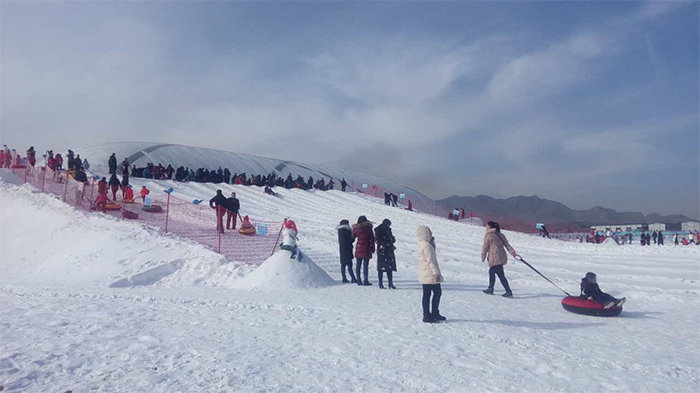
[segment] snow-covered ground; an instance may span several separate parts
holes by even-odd
[[[300,231],[300,249],[337,282],[332,286],[317,269],[309,268],[309,277],[286,261],[276,259],[280,267],[252,272],[253,267],[227,260],[205,247],[133,222],[77,211],[52,197],[10,184],[13,176],[3,171],[0,176],[0,385],[10,392],[225,392],[383,392],[387,391],[514,392],[694,392],[700,390],[700,247],[599,246],[551,240],[505,231],[510,242],[523,257],[569,292],[577,293],[580,279],[587,271],[597,272],[602,289],[629,299],[619,318],[595,318],[568,313],[559,305],[563,294],[525,266],[512,260],[505,268],[516,298],[510,299],[482,294],[487,282],[487,266],[479,260],[484,228],[384,206],[376,199],[338,192],[309,192],[282,189],[280,198],[265,196],[259,188],[202,184],[180,185],[174,194],[186,199],[210,197],[217,188],[237,191],[244,212],[258,219],[294,218]],[[377,289],[374,263],[370,263],[372,288],[340,284],[335,227],[343,217],[354,222],[362,213],[375,223],[389,217],[397,239],[398,270],[395,291]],[[449,321],[434,326],[421,323],[421,288],[417,281],[414,230],[419,225],[428,225],[433,230],[445,283],[441,311]],[[287,285],[267,285],[288,276]]]

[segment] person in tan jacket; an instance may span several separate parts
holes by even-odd
[[[423,306],[423,322],[428,323],[433,323],[446,320],[446,318],[439,314],[439,305],[442,293],[440,284],[443,280],[437,260],[435,242],[430,229],[425,226],[419,226],[416,230],[416,235],[418,243],[418,267],[419,281],[422,285],[423,289],[422,308]],[[432,313],[430,310],[431,302],[432,304]],[[431,301],[431,292],[432,294],[432,302]]]
[[[498,222],[488,221],[486,228],[486,233],[483,244],[481,256],[482,262],[488,259],[489,269],[489,287],[482,292],[489,294],[493,294],[495,281],[495,276],[497,275],[506,292],[502,297],[512,297],[512,292],[505,276],[503,266],[507,264],[508,256],[505,249],[514,257],[517,255],[516,251],[511,247],[506,238],[501,232]]]

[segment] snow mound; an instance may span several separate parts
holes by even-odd
[[[202,246],[141,224],[118,219],[99,213],[89,213],[77,210],[51,195],[39,193],[27,186],[18,187],[7,183],[13,179],[3,170],[0,174],[0,253],[0,283],[25,284],[54,284],[83,287],[87,285],[108,286],[118,288],[156,285],[172,287],[191,286],[229,286],[247,272],[247,268],[240,263],[230,262],[220,255]]]
[[[614,238],[610,237],[606,239],[600,244],[607,246],[619,246],[619,244]]]
[[[271,290],[306,289],[324,287],[334,285],[335,281],[306,254],[301,262],[296,259],[290,258],[290,251],[280,250],[273,255],[264,262],[255,270],[234,284],[235,288],[248,289]]]

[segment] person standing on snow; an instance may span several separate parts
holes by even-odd
[[[32,167],[34,167],[36,162],[36,153],[33,146],[29,146],[31,147],[27,150],[27,158],[28,164]]]
[[[418,243],[418,268],[419,280],[423,289],[422,305],[423,313],[423,322],[428,323],[433,323],[446,320],[446,318],[439,313],[439,308],[442,292],[440,283],[444,281],[437,261],[435,240],[430,229],[425,226],[419,226],[416,230],[416,236]],[[432,304],[432,312],[430,308]]]
[[[117,170],[117,161],[115,153],[112,153],[108,160],[109,175],[110,174],[116,174]]]
[[[396,194],[391,193],[392,205],[394,207],[398,207],[398,198]]]
[[[377,248],[377,266],[379,285],[379,289],[384,289],[383,282],[383,275],[386,271],[388,282],[388,289],[397,289],[393,284],[393,272],[396,271],[395,244],[396,240],[391,230],[391,221],[385,218],[382,223],[375,228],[375,236]]]
[[[391,202],[391,197],[389,193],[385,192],[384,193],[384,204],[388,206],[390,206]]]
[[[113,199],[111,199],[115,201],[117,200],[116,195],[117,191],[121,188],[121,183],[117,177],[116,174],[112,174],[108,184],[113,194]]]
[[[142,203],[145,203],[145,198],[149,193],[150,195],[150,190],[146,188],[145,184],[140,191],[140,195],[142,199]]]
[[[232,222],[232,230],[236,230],[237,220],[240,208],[240,201],[236,197],[236,193],[232,191],[230,199],[229,197],[226,202],[227,208],[227,221],[226,228],[231,230],[231,220]]]
[[[652,235],[652,239],[653,239],[655,245],[657,242],[657,235],[658,237],[657,231],[654,231]]]
[[[481,256],[482,262],[488,259],[489,269],[489,287],[482,292],[493,295],[495,282],[495,276],[498,275],[500,281],[506,291],[502,296],[505,297],[512,297],[512,292],[504,273],[503,266],[507,263],[508,257],[506,253],[506,248],[513,257],[517,255],[516,251],[511,247],[506,238],[501,232],[498,222],[488,221],[486,229],[486,234],[483,243]]]
[[[373,231],[373,224],[364,216],[360,216],[358,219],[357,224],[353,225],[352,235],[353,239],[357,239],[356,245],[355,254],[357,264],[356,268],[357,284],[360,286],[368,286],[372,285],[368,280],[368,264],[375,250],[375,239]],[[364,282],[360,279],[361,267],[364,267]]]
[[[336,227],[338,234],[341,267],[342,283],[357,283],[357,280],[354,274],[352,264],[354,256],[353,255],[353,247],[354,239],[352,235],[352,229],[349,224],[348,220],[345,219],[340,221],[340,225]],[[346,267],[352,280],[348,281],[345,273]]]
[[[98,194],[107,194],[107,182],[105,177],[103,177],[98,183]]]
[[[342,193],[346,191],[347,183],[345,179],[343,178],[341,182]]]
[[[217,190],[216,195],[210,199],[209,204],[212,209],[216,209],[216,213],[217,217],[216,219],[217,225],[217,231],[223,234],[224,232],[223,221],[223,217],[225,213],[227,206],[227,198],[223,195],[221,190]]]
[[[662,231],[659,231],[657,237],[657,245],[662,246],[660,245],[664,245],[664,236]]]

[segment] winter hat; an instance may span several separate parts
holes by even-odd
[[[349,225],[349,221],[346,219],[344,219],[340,221],[340,225]]]
[[[357,222],[358,224],[363,223],[368,221],[368,219],[364,215],[359,217]]]
[[[585,278],[587,279],[596,278],[596,274],[592,272],[588,272],[587,274],[586,272]]]
[[[388,227],[391,226],[391,221],[388,219],[384,219],[382,222],[382,224]]]

